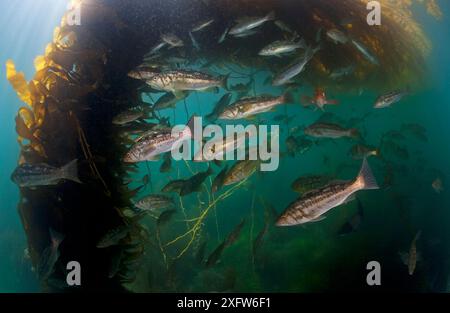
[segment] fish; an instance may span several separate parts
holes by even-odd
[[[139,80],[144,80],[150,79],[154,76],[158,74],[159,72],[154,69],[153,67],[145,66],[140,66],[133,70],[128,73],[128,75],[131,79],[132,78]]]
[[[236,25],[231,28],[228,33],[231,35],[235,36],[239,35],[243,33],[247,33],[252,30],[261,26],[265,23],[271,20],[275,20],[275,14],[274,12],[270,12],[270,13],[263,17],[244,17],[238,20],[237,21]]]
[[[37,270],[38,276],[41,281],[45,281],[53,274],[55,266],[60,256],[59,248],[65,236],[61,234],[50,228],[49,230],[51,242],[50,246],[46,247],[42,252],[38,261]]]
[[[368,146],[361,144],[357,144],[353,146],[352,147],[349,152],[353,159],[357,160],[367,158],[371,156],[380,156],[380,150],[372,146]]]
[[[223,186],[228,186],[239,182],[245,179],[255,173],[260,162],[251,160],[242,160],[236,162],[230,169],[226,174],[223,182]]]
[[[321,138],[330,138],[335,139],[340,138],[347,137],[355,139],[360,137],[359,131],[354,128],[348,129],[344,128],[337,124],[327,123],[314,123],[306,128],[304,131],[305,134],[312,137]]]
[[[310,191],[290,204],[281,215],[276,222],[276,226],[290,226],[323,220],[323,215],[332,209],[345,203],[351,200],[351,196],[359,190],[379,189],[376,181],[366,159],[364,159],[359,173],[355,180],[351,181],[334,182],[315,190]]]
[[[195,71],[177,70],[157,73],[148,79],[145,80],[147,84],[155,90],[171,92],[180,98],[179,93],[186,91],[206,91],[221,87],[227,90],[228,79],[228,75],[217,78],[201,72]]]
[[[341,31],[335,28],[331,29],[326,32],[327,37],[331,39],[335,44],[346,44],[349,40],[348,36]]]
[[[141,110],[130,109],[132,110],[127,110],[120,113],[113,118],[112,123],[115,125],[124,125],[130,123],[139,119],[143,117],[145,113]]]
[[[170,108],[175,108],[178,102],[183,100],[189,96],[188,92],[178,92],[176,97],[173,93],[170,92],[165,94],[158,99],[153,106],[154,111],[159,111]]]
[[[369,51],[367,47],[366,47],[361,43],[353,39],[351,41],[354,46],[355,46],[357,50],[361,52],[366,59],[367,60],[371,63],[378,66],[379,65],[380,65],[378,58],[370,52]]]
[[[197,32],[203,30],[209,26],[214,23],[215,20],[213,19],[209,19],[204,21],[203,21],[197,24],[191,31],[192,33]]]
[[[127,163],[134,163],[144,161],[156,161],[160,155],[168,152],[179,145],[182,142],[193,137],[193,129],[194,117],[192,117],[185,128],[177,134],[172,134],[172,129],[169,128],[156,131],[151,131],[143,135],[130,149],[123,158],[123,161]]]
[[[436,193],[440,194],[440,193],[444,191],[443,183],[442,179],[438,177],[432,183],[432,187]]]
[[[279,57],[283,55],[291,53],[301,48],[305,48],[305,42],[302,40],[297,41],[291,40],[280,40],[272,43],[262,48],[258,54],[261,56],[275,56]]]
[[[138,208],[144,211],[153,212],[173,207],[175,205],[173,199],[167,196],[163,195],[160,195],[154,194],[145,197],[136,202],[134,205]]]
[[[304,96],[302,101],[307,102],[303,105],[307,106],[309,105],[313,105],[315,106],[321,110],[324,111],[324,107],[327,105],[336,105],[340,103],[336,100],[332,100],[328,99],[327,98],[324,88],[317,88],[316,87],[315,92],[313,97]]]
[[[224,241],[210,254],[206,260],[205,265],[206,268],[210,268],[217,264],[225,248],[226,244],[226,242]]]
[[[175,34],[171,33],[169,33],[161,35],[161,40],[173,48],[179,47],[183,47],[184,45],[183,41],[177,36]]]
[[[243,132],[235,133],[224,138],[220,138],[215,140],[210,140],[207,145],[198,151],[194,157],[194,160],[200,162],[204,162],[216,160],[220,161],[226,159],[228,153],[234,153],[234,151],[242,147],[245,143],[247,138],[250,139],[256,136],[258,132],[247,132]]]
[[[172,162],[171,153],[166,153],[163,158],[163,162],[160,167],[160,172],[162,173],[166,173],[170,171],[171,170]]]
[[[147,58],[158,53],[161,49],[167,45],[167,43],[163,41],[154,46],[144,57],[145,60]]]
[[[180,196],[185,196],[191,194],[191,193],[200,191],[201,187],[204,182],[213,172],[212,168],[208,167],[207,171],[201,172],[196,174],[190,178],[185,180],[182,187],[180,191]]]
[[[325,175],[308,175],[297,178],[291,185],[291,189],[298,193],[303,194],[304,194],[312,190],[315,190],[322,187],[327,185],[328,184],[332,181],[332,177]]]
[[[400,254],[403,262],[408,268],[408,274],[412,276],[414,274],[417,264],[417,262],[421,259],[420,255],[417,250],[416,244],[421,235],[421,231],[418,231],[411,243],[410,248],[408,253],[402,253]]]
[[[242,230],[245,225],[246,219],[245,221],[245,217],[228,235],[225,240],[225,247],[228,247],[235,243],[239,238],[242,232]]]
[[[226,107],[226,109],[220,114],[218,118],[224,120],[235,120],[248,118],[261,113],[269,112],[277,106],[286,103],[292,102],[292,96],[288,93],[277,97],[268,95],[264,95],[256,97],[248,97],[241,99],[234,103]]]
[[[218,41],[219,44],[224,42],[229,31],[229,28],[226,28],[219,38]]]
[[[208,257],[205,263],[205,267],[207,268],[211,268],[212,266],[216,265],[218,261],[219,261],[224,250],[228,247],[235,243],[240,236],[240,235],[245,224],[245,219],[243,219],[231,232],[225,239],[222,243],[219,244],[216,248]]]
[[[170,209],[172,210],[163,211],[165,212],[161,213],[156,222],[157,223],[157,227],[159,228],[167,224],[172,218],[176,211],[175,209]]]
[[[213,111],[205,117],[211,122],[214,122],[223,112],[230,103],[232,98],[232,94],[230,93],[226,93],[226,94],[221,97],[221,98],[214,107]]]
[[[357,201],[357,212],[353,215],[350,218],[339,230],[338,233],[339,236],[344,236],[354,232],[358,231],[361,225],[364,214],[363,211],[363,207],[361,202],[358,197],[355,197]]]
[[[131,228],[127,225],[121,225],[110,230],[104,235],[101,237],[96,246],[98,248],[105,248],[113,246],[118,245],[121,240],[125,238],[128,234]]]
[[[330,73],[329,77],[334,80],[337,80],[343,77],[349,76],[355,72],[356,66],[354,65],[349,65],[349,66],[341,68],[336,69]]]
[[[241,33],[233,36],[236,38],[244,38],[255,35],[256,34],[258,34],[258,31],[256,30],[249,30],[251,31]]]
[[[204,260],[205,251],[207,246],[207,242],[205,239],[200,245],[195,255],[195,259],[198,264],[202,264]]]
[[[198,42],[192,33],[193,32],[189,32],[189,36],[191,40],[193,46],[198,52],[201,48]]]
[[[229,166],[225,166],[217,176],[213,180],[211,189],[212,193],[215,193],[220,190],[224,183],[226,175],[227,175],[228,167]]]
[[[397,157],[398,158],[405,160],[409,159],[409,152],[407,148],[408,147],[402,146],[391,140],[383,140],[381,148],[381,151],[383,151],[383,154],[391,154]]]
[[[165,185],[162,189],[162,192],[166,193],[173,192],[179,193],[185,182],[185,180],[181,179],[177,179],[179,180],[175,180],[171,181]]]
[[[83,184],[78,177],[78,160],[76,159],[64,166],[60,168],[54,167],[43,163],[37,164],[24,163],[18,166],[11,175],[11,180],[20,187],[28,187],[49,186],[56,185],[63,180],[69,180],[81,184]]]
[[[303,56],[291,65],[289,66],[279,74],[275,76],[272,82],[272,86],[280,86],[291,83],[291,80],[301,73],[309,62],[314,56],[316,52],[320,49],[320,46],[314,49],[310,47],[307,48]]]
[[[424,142],[428,142],[428,138],[426,133],[427,133],[426,129],[422,126],[418,124],[412,123],[408,124],[402,124],[401,129],[402,132],[408,132],[414,136],[416,138]]]
[[[111,258],[109,267],[108,272],[108,277],[111,278],[115,277],[120,270],[121,265],[124,253],[123,252],[122,248],[119,247],[117,252],[113,254],[113,255]]]
[[[409,94],[409,90],[399,90],[391,92],[380,96],[376,99],[374,106],[374,108],[378,109],[390,107],[392,105],[398,102],[405,96]]]

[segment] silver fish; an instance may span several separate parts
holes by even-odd
[[[161,40],[167,44],[174,48],[176,47],[180,47],[184,46],[184,44],[182,40],[177,36],[175,34],[169,33],[167,34],[165,34],[161,35]]]
[[[199,44],[192,33],[193,32],[189,32],[189,35],[193,46],[198,52],[201,49]]]
[[[249,31],[262,25],[268,21],[275,19],[275,14],[274,12],[270,12],[269,14],[263,17],[248,17],[242,18],[237,21],[237,24],[230,29],[229,34],[235,36],[243,33],[247,33]]]
[[[229,28],[226,28],[219,38],[218,41],[219,44],[225,41],[227,35],[229,31]]]
[[[321,48],[319,47],[318,47],[314,49],[308,48],[301,59],[289,67],[274,78],[272,85],[275,86],[281,86],[288,83],[295,77],[300,74],[308,63],[313,57],[316,52]]]
[[[393,104],[398,102],[405,96],[409,94],[408,90],[397,90],[378,97],[373,107],[377,109],[389,107]]]
[[[336,124],[328,123],[315,123],[304,129],[304,133],[309,136],[319,138],[330,138],[335,139],[344,137],[357,138],[359,137],[359,133],[357,129],[351,128],[353,129],[347,129],[340,126]]]
[[[194,119],[192,117],[185,129],[177,134],[172,134],[172,129],[168,128],[155,131],[153,130],[150,131],[141,136],[124,157],[124,162],[133,163],[144,161],[156,161],[160,155],[170,151],[180,143],[183,141],[192,138]]]
[[[144,112],[135,110],[131,109],[133,110],[127,110],[123,112],[120,113],[113,118],[112,123],[115,125],[124,125],[130,123],[139,119],[144,116]]]
[[[214,19],[211,19],[201,22],[192,29],[192,33],[200,31],[206,28],[212,24],[213,22],[214,24]]]
[[[255,97],[247,97],[240,100],[230,105],[219,115],[219,119],[228,120],[234,120],[247,118],[261,113],[267,112],[271,110],[275,107],[282,104],[291,102],[291,96],[288,94],[286,94],[278,97],[268,96],[267,95]]]
[[[259,53],[260,56],[279,56],[293,52],[298,49],[306,47],[305,46],[305,42],[302,40],[296,41],[288,40],[284,40],[282,41],[276,41],[268,45],[262,49]]]
[[[357,50],[361,52],[368,61],[375,65],[380,65],[378,58],[375,56],[370,52],[369,51],[367,47],[366,47],[361,43],[355,40],[351,40],[352,44],[356,47]]]
[[[327,31],[326,35],[335,43],[346,44],[349,40],[348,36],[343,33],[343,32],[339,30],[334,28]]]
[[[182,91],[204,91],[212,88],[221,87],[227,88],[227,84],[228,76],[225,76],[217,78],[201,72],[192,71],[178,70],[176,71],[170,71],[156,74],[146,81],[148,85],[157,90],[175,93]]]
[[[334,80],[340,79],[340,78],[351,75],[354,71],[355,71],[356,67],[355,65],[350,65],[350,66],[337,69],[332,72],[329,77]]]
[[[275,224],[278,226],[292,226],[321,220],[323,215],[332,209],[351,200],[354,193],[361,190],[375,189],[379,188],[366,159],[364,159],[358,176],[354,181],[346,182],[334,182],[326,186],[309,192],[292,203],[287,208]]]
[[[39,262],[37,268],[38,275],[40,280],[44,281],[48,279],[53,272],[54,271],[54,267],[60,256],[59,247],[61,243],[64,239],[64,235],[60,234],[52,229],[49,229],[51,241],[51,245],[45,248],[40,257]]]
[[[25,163],[16,168],[11,177],[12,181],[16,183],[19,187],[24,187],[48,186],[57,184],[63,180],[70,180],[78,183],[82,183],[78,177],[77,160],[73,160],[65,166],[58,168],[45,164],[31,164]]]

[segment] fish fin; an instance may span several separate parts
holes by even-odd
[[[283,96],[283,102],[286,103],[290,103],[294,102],[294,100],[293,96],[291,92],[286,92]]]
[[[182,91],[173,91],[173,95],[174,95],[176,99],[185,99],[186,97],[186,92]]]
[[[373,174],[371,168],[370,168],[366,158],[364,158],[361,169],[358,176],[356,180],[356,182],[360,187],[361,190],[378,189],[379,189],[379,187]]]
[[[53,247],[58,247],[64,239],[65,237],[66,236],[56,231],[53,228],[49,228],[49,231],[52,244]]]
[[[82,184],[78,176],[78,161],[79,160],[75,159],[74,160],[68,163],[68,164],[61,168],[61,178],[69,180]]]
[[[231,73],[229,73],[225,75],[220,78],[221,85],[225,90],[229,91],[228,81],[230,77]]]
[[[351,128],[349,134],[351,138],[358,139],[362,136],[361,135],[359,131],[357,129],[353,128],[352,130]]]
[[[146,158],[145,162],[146,161],[158,161],[160,160],[160,156],[158,155],[154,155],[156,156],[153,156]]]
[[[355,200],[356,200],[356,196],[357,195],[353,194],[349,196],[348,196],[343,203],[344,204],[350,203],[351,202]]]
[[[327,218],[325,217],[327,216],[320,216],[314,219],[309,221],[310,223],[314,223],[322,221]]]

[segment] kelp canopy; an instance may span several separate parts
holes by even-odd
[[[82,185],[67,182],[63,184],[33,189],[22,188],[19,211],[28,239],[30,253],[35,266],[50,243],[49,228],[65,234],[65,239],[60,248],[61,255],[51,280],[43,283],[45,288],[61,290],[60,282],[65,280],[65,264],[77,259],[84,269],[82,289],[94,290],[121,289],[123,283],[134,282],[149,234],[136,218],[129,218],[124,212],[133,205],[130,199],[138,191],[129,189],[124,182],[135,167],[121,161],[129,143],[111,123],[113,117],[127,109],[144,105],[140,93],[149,90],[142,83],[127,77],[128,72],[142,63],[145,54],[160,41],[160,34],[169,32],[177,34],[185,42],[190,42],[187,29],[204,19],[212,18],[216,21],[206,33],[199,35],[202,47],[201,51],[188,46],[181,52],[174,50],[153,63],[166,67],[164,59],[179,53],[192,64],[200,60],[226,70],[230,65],[252,69],[266,69],[277,72],[289,63],[281,59],[269,63],[257,56],[261,45],[259,36],[226,41],[219,45],[216,39],[239,17],[264,15],[271,11],[309,43],[318,44],[317,36],[323,36],[326,30],[337,28],[364,45],[379,59],[379,65],[372,64],[352,46],[335,44],[325,40],[301,79],[314,86],[321,86],[350,91],[365,88],[381,90],[420,84],[425,72],[425,59],[431,49],[431,44],[414,17],[414,7],[424,5],[430,14],[439,19],[442,14],[434,0],[407,1],[382,1],[382,26],[369,26],[366,21],[368,12],[365,0],[166,0],[162,1],[152,0],[88,0],[74,2],[81,3],[81,25],[70,26],[66,16],[55,30],[53,42],[48,45],[43,56],[38,56],[35,61],[36,75],[29,81],[17,70],[11,60],[7,64],[7,77],[25,106],[19,109],[16,119],[16,128],[21,151],[20,163],[46,163],[58,167],[78,158]],[[97,242],[108,230],[125,227],[129,230],[121,245],[108,249],[97,249]],[[355,72],[338,83],[328,77],[334,69],[350,65],[355,65]],[[269,23],[264,29],[265,42],[279,40],[279,29]],[[108,270],[117,254],[124,255],[121,269],[112,278]]]

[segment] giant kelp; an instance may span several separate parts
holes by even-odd
[[[28,83],[23,74],[17,72],[12,61],[7,62],[7,77],[20,98],[27,106],[19,109],[16,119],[16,127],[21,147],[20,163],[46,163],[59,166],[78,158],[82,186],[67,182],[58,186],[33,189],[22,189],[19,210],[27,236],[33,263],[37,264],[43,251],[49,244],[49,227],[67,235],[61,247],[60,265],[78,259],[85,270],[81,289],[93,290],[122,289],[120,284],[133,282],[139,267],[149,235],[136,217],[129,217],[125,212],[132,207],[131,199],[139,190],[126,186],[125,182],[134,167],[121,161],[129,143],[111,123],[113,117],[127,109],[146,105],[140,96],[143,91],[151,91],[142,83],[127,77],[127,73],[141,63],[145,54],[159,41],[160,33],[170,31],[189,41],[186,29],[204,17],[213,17],[216,21],[202,42],[202,49],[186,48],[184,57],[193,63],[203,60],[229,71],[233,68],[268,69],[274,72],[287,65],[284,60],[267,61],[256,57],[260,44],[258,37],[247,38],[244,46],[243,40],[229,40],[219,46],[217,39],[228,25],[238,18],[247,15],[261,15],[273,10],[278,18],[286,22],[309,42],[317,43],[316,36],[323,30],[338,28],[370,49],[380,61],[380,67],[368,62],[352,46],[343,46],[324,41],[323,46],[304,75],[304,79],[312,85],[351,90],[362,88],[382,89],[408,85],[420,84],[425,72],[425,58],[432,47],[421,27],[414,19],[413,1],[381,1],[383,14],[382,26],[368,26],[366,19],[367,14],[366,1],[360,0],[274,0],[164,1],[86,0],[81,2],[82,25],[69,25],[65,15],[60,26],[55,29],[53,42],[48,45],[44,54],[35,59],[36,74]],[[216,197],[208,193],[208,202],[204,205],[199,204],[199,216],[185,219],[188,230],[173,239],[162,242],[159,234],[164,223],[156,223],[154,247],[164,255],[165,267],[170,275],[176,260],[182,258],[197,242],[205,220],[219,202],[230,196],[241,183]],[[129,230],[117,246],[97,249],[97,241],[110,230],[125,226]],[[356,67],[355,74],[336,85],[329,77],[331,70],[353,63]],[[269,24],[264,30],[264,38],[269,42],[278,39],[279,30]],[[438,18],[442,15],[435,1],[423,1],[431,14]],[[64,281],[65,266],[58,266],[53,276]],[[172,246],[177,246],[178,250],[167,252]],[[183,202],[180,197],[180,205],[184,212]],[[144,126],[135,124],[136,129]],[[111,275],[111,262],[114,269]]]

